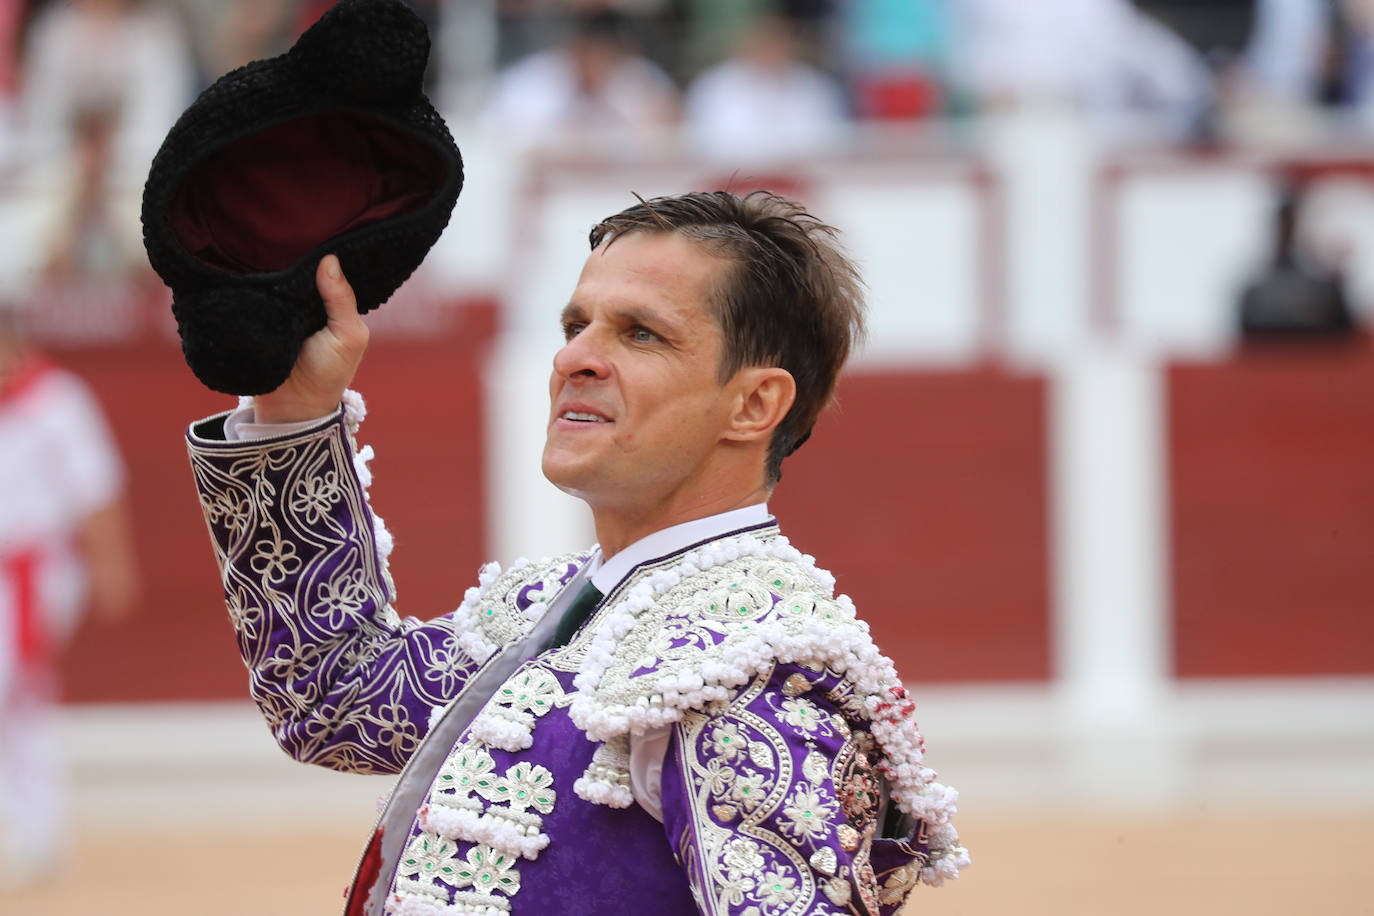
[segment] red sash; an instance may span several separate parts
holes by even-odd
[[[15,645],[17,658],[21,669],[38,666],[49,658],[50,647],[46,629],[39,613],[37,590],[37,573],[40,556],[38,550],[29,550],[5,557],[1,568],[4,578],[10,585],[16,610]]]
[[[57,366],[45,356],[34,354],[25,358],[6,376],[0,376],[0,404],[10,400],[18,400],[37,382],[51,370]]]

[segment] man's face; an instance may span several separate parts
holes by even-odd
[[[709,298],[727,263],[679,234],[633,232],[591,252],[563,316],[566,344],[555,356],[550,385],[551,411],[543,457],[543,472],[558,488],[584,499],[593,509],[649,516],[700,501],[710,495],[712,459],[725,444],[721,436],[729,422],[731,392],[717,380],[723,335],[709,308]]]

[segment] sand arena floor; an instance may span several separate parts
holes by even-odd
[[[1234,815],[1163,821],[1132,819],[1038,823],[961,819],[961,827],[976,862],[960,881],[939,889],[920,889],[903,916],[1079,916],[1161,916],[1165,914],[1244,914],[1248,916],[1355,916],[1374,913],[1374,893],[1369,890],[1370,859],[1374,856],[1374,817],[1302,819],[1288,824],[1281,810],[1272,817]],[[218,829],[208,824],[205,829],[105,831],[82,838],[73,849],[60,882],[18,893],[0,894],[0,913],[33,916],[192,914],[199,916],[333,916],[341,911],[343,889],[351,875],[360,840],[368,827],[317,831]]]

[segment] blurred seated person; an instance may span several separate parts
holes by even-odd
[[[1275,214],[1275,251],[1271,264],[1245,288],[1240,298],[1239,317],[1242,335],[1250,340],[1289,337],[1327,337],[1344,336],[1354,330],[1341,271],[1326,266],[1302,251],[1298,237],[1301,189],[1290,187],[1284,193]]]
[[[29,34],[22,79],[17,142],[13,162],[25,201],[24,242],[35,247],[22,260],[44,271],[49,281],[62,279],[69,269],[102,264],[102,281],[110,282],[103,268],[140,273],[144,264],[139,217],[143,181],[161,138],[188,101],[194,77],[188,41],[178,21],[159,6],[134,0],[74,0],[50,6],[39,14]],[[104,252],[93,261],[94,247]],[[98,242],[90,232],[104,235]]]
[[[858,117],[863,119],[885,121],[917,120],[939,114],[946,104],[945,84],[951,47],[949,0],[851,0],[843,5],[842,23],[846,70],[852,83]]]
[[[749,166],[809,156],[836,149],[850,133],[845,95],[836,80],[802,60],[796,24],[777,12],[764,12],[757,16],[742,36],[736,53],[729,59],[701,73],[688,88],[684,108],[684,126],[693,151],[712,160],[732,165]]]
[[[206,36],[202,77],[207,84],[215,76],[254,61],[284,53],[291,45],[297,21],[290,4],[284,4],[277,0],[234,0],[234,2],[202,6],[200,30]]]
[[[1185,137],[1192,132],[1212,98],[1211,75],[1201,56],[1173,31],[1124,0],[965,0],[951,7],[960,44],[956,56],[957,78],[974,105],[986,111],[1067,108],[1087,116],[1100,126],[1111,127],[1121,116],[1152,115],[1161,120],[1159,125]]]
[[[571,14],[567,34],[559,44],[516,61],[498,76],[484,119],[505,143],[523,149],[581,152],[602,155],[645,148],[663,140],[677,116],[677,89],[662,68],[632,50],[625,32],[623,16],[612,9]]]
[[[114,109],[94,107],[73,113],[74,175],[59,197],[52,233],[48,238],[42,267],[43,279],[50,285],[63,286],[85,278],[124,280],[136,265],[142,265],[140,237],[117,223],[118,217],[111,213],[106,191],[109,178],[111,147],[118,114]]]

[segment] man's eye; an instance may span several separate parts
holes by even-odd
[[[584,329],[585,324],[578,322],[564,322],[563,329],[565,340],[570,340]]]
[[[633,329],[632,336],[636,343],[652,343],[659,339],[655,333],[643,327],[638,327]]]

